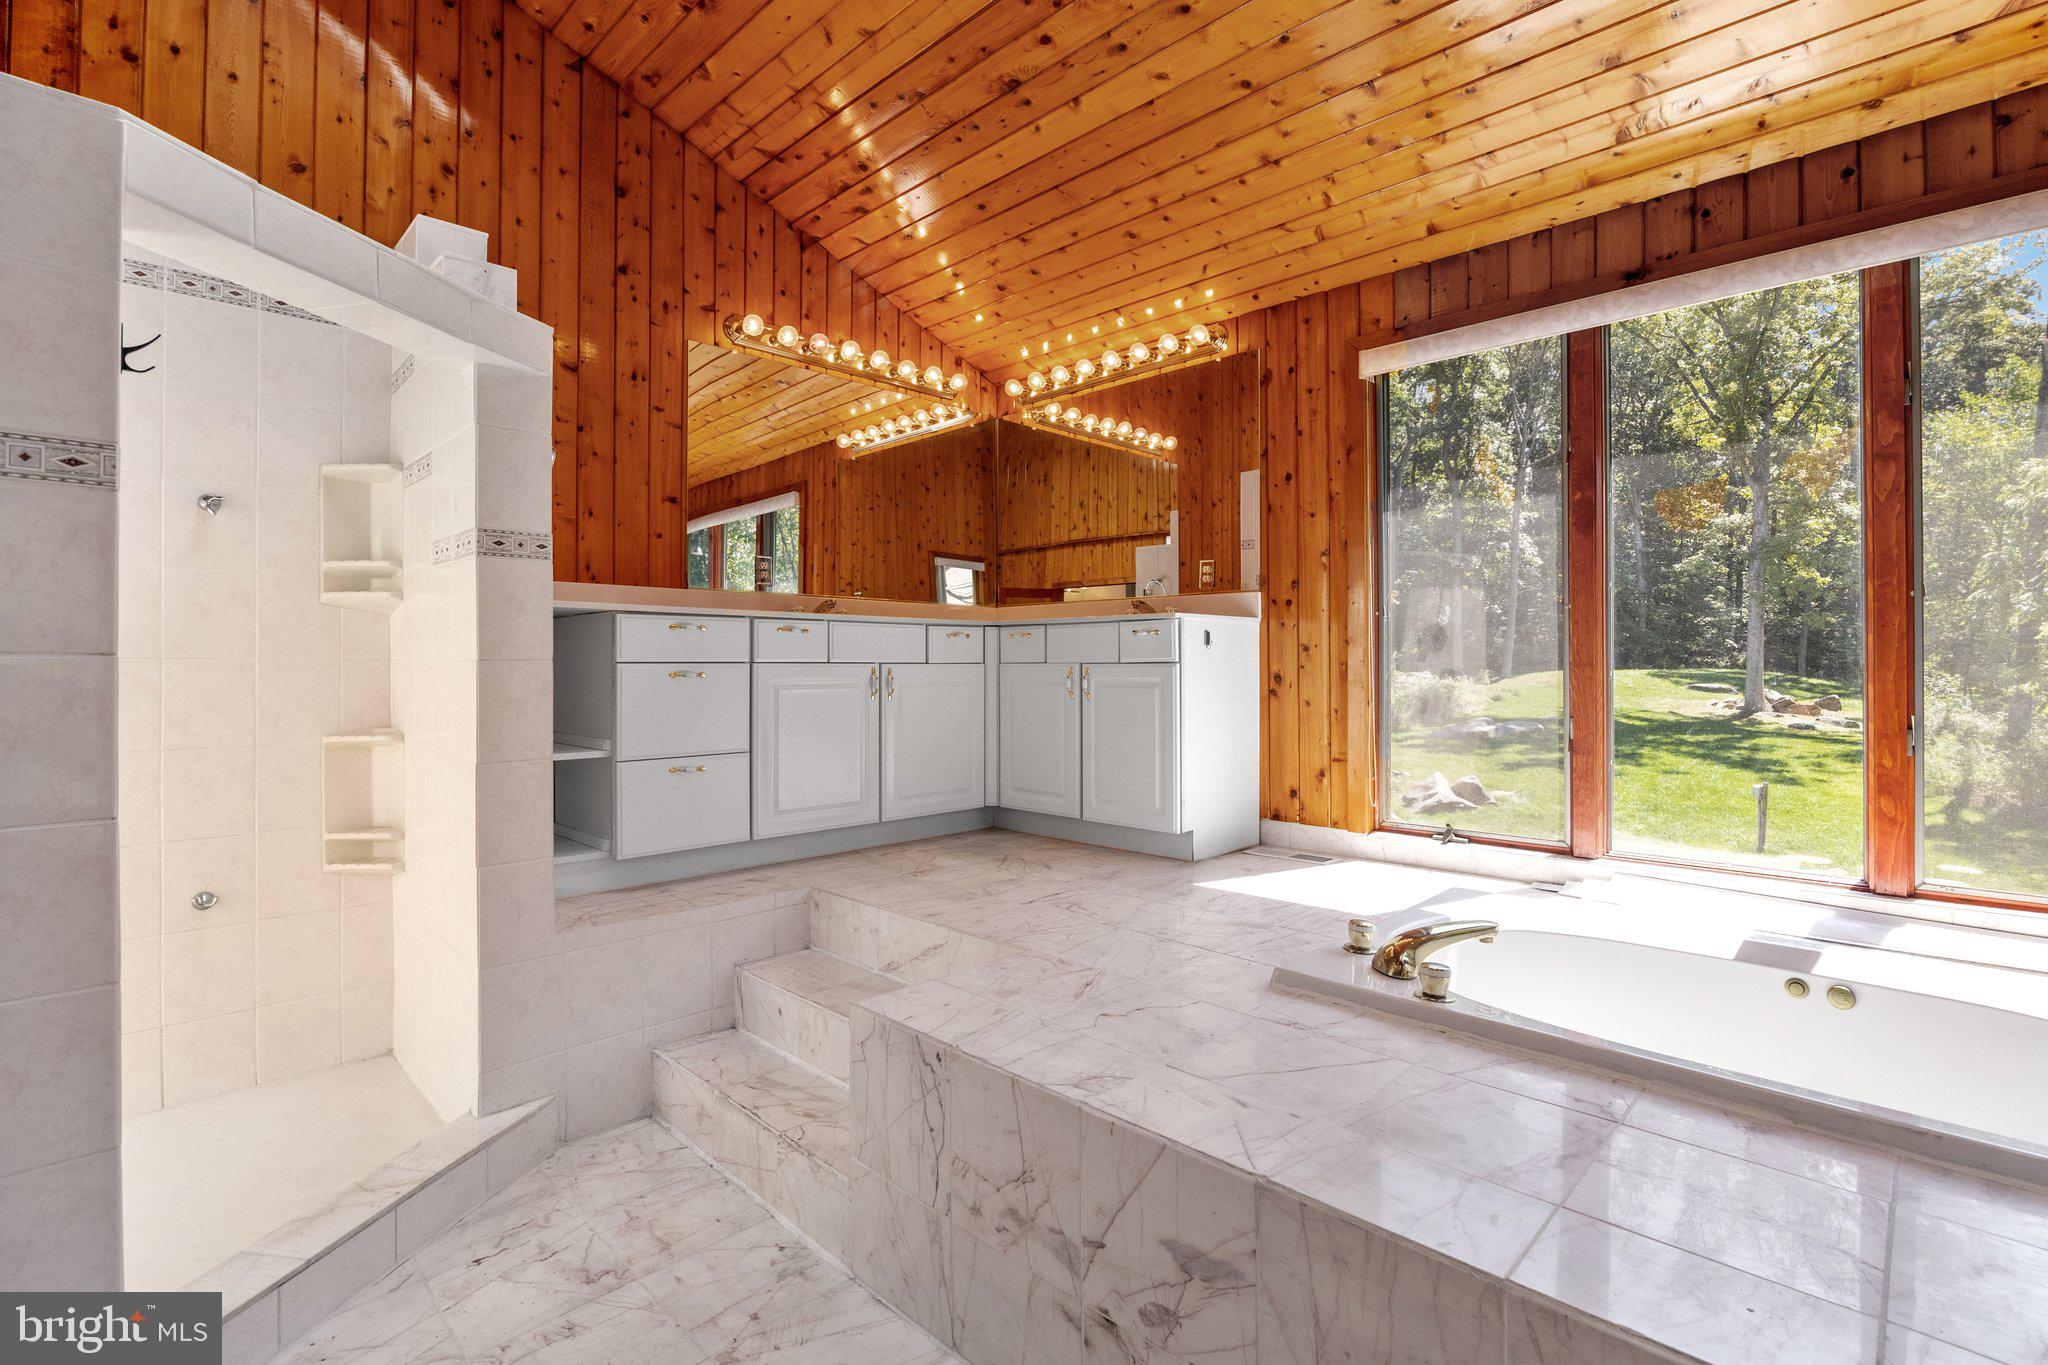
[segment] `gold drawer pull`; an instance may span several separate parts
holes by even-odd
[[[1133,628],[1130,633],[1135,636],[1141,635],[1148,636],[1157,636],[1161,634],[1161,628],[1147,628],[1143,629]]]
[[[709,675],[704,671],[696,671],[680,670],[678,671],[670,671],[667,675],[670,679],[689,678],[705,679]]]
[[[961,639],[970,638],[970,633],[966,631],[955,630],[951,630],[946,633],[946,638],[951,639]]]
[[[797,627],[789,625],[782,625],[775,627],[776,633],[790,633],[794,632],[807,635],[809,631],[808,627]]]
[[[1012,638],[1020,639],[1025,638],[1031,638],[1034,632],[1027,630],[1022,631],[1011,631]]]
[[[671,622],[667,628],[672,631],[694,629],[700,632],[708,631],[708,625],[703,623]]]
[[[684,766],[671,766],[667,769],[670,774],[688,774],[695,773],[700,774],[706,772],[706,765],[700,764],[694,767]]]

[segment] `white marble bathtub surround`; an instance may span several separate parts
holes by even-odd
[[[120,129],[105,113],[10,77],[0,77],[0,311],[0,345],[9,359],[0,380],[0,565],[9,588],[0,611],[0,745],[8,772],[0,807],[0,924],[10,962],[0,981],[0,1090],[8,1097],[0,1127],[0,1282],[17,1289],[118,1289],[121,1275],[118,1156],[120,1095],[117,832],[117,604]]]

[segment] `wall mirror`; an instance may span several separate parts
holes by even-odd
[[[905,438],[869,449],[851,435],[930,412],[940,399],[742,349],[698,343],[690,355],[688,584],[692,587],[983,605],[1239,590],[1255,586],[1257,518],[1257,475],[1262,441],[1258,360],[1255,355],[1233,355],[1082,394],[1049,420],[1038,403],[1018,415],[919,427]]]

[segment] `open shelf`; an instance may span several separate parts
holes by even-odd
[[[395,611],[403,596],[401,549],[403,503],[402,470],[391,464],[341,464],[322,467],[322,601],[333,606],[388,614]]]
[[[594,747],[571,743],[559,737],[554,741],[553,759],[558,762],[573,761],[608,757],[610,753],[609,747]]]
[[[592,847],[567,837],[558,832],[554,840],[554,860],[558,864],[607,859],[610,855],[606,850]]]
[[[403,776],[403,733],[394,729],[378,729],[323,737],[323,863],[326,871],[346,875],[392,875],[404,869]]]

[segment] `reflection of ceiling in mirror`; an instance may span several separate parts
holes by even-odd
[[[868,384],[716,345],[695,342],[690,346],[687,468],[687,482],[692,487],[831,440],[856,423],[866,424],[928,403]],[[864,402],[872,406],[865,412],[853,413]]]

